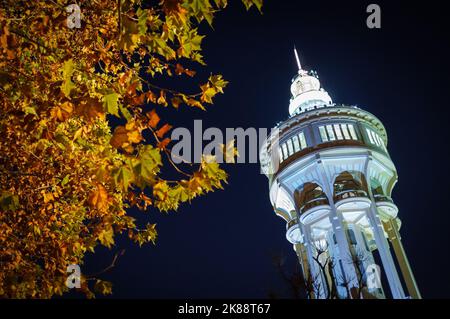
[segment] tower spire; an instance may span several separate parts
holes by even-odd
[[[298,70],[299,74],[301,73],[302,69],[302,68],[299,56],[296,48],[294,44],[294,52],[298,67]]]

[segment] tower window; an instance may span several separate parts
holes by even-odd
[[[367,128],[366,127],[366,131],[370,141],[372,144],[375,144],[375,142],[371,133],[373,132]]]
[[[376,136],[377,140],[379,144],[379,146],[385,147],[384,146],[384,144],[381,138],[377,133]]]
[[[375,145],[384,149],[386,149],[384,142],[380,136],[379,135],[379,134],[367,128],[366,127],[366,131],[369,138],[371,144]]]
[[[285,142],[283,145],[282,143],[282,150],[284,155],[284,159],[287,159],[289,155],[288,156],[288,152],[287,147]]]
[[[324,126],[320,126],[319,129],[320,135],[323,143],[324,142],[328,142],[328,137],[325,129]]]
[[[294,136],[292,139],[293,141],[294,151],[296,152],[300,151],[300,146],[298,136]]]
[[[289,154],[290,157],[293,153],[294,155],[294,150],[292,141],[290,138],[287,142],[287,143]]]
[[[341,124],[341,128],[345,139],[348,140],[352,139],[351,138],[346,124]]]
[[[351,136],[353,140],[358,140],[358,137],[355,130],[354,126],[351,124],[347,124],[347,126],[349,130]]]
[[[307,148],[307,145],[305,136],[303,132],[300,132],[298,136],[300,140],[300,145],[302,150],[303,149]]]
[[[326,127],[330,141],[332,141],[336,140],[336,139],[333,129],[331,125],[327,125]]]
[[[338,140],[342,140],[344,139],[342,134],[341,129],[339,124],[334,124],[333,126]]]
[[[376,145],[379,146],[380,146],[380,144],[378,138],[378,134],[374,133],[376,132],[370,131],[372,135],[373,140],[374,140]]]
[[[281,149],[282,148],[278,148],[279,153],[280,163],[282,163],[284,159],[283,157],[283,153]]]

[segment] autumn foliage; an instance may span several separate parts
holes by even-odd
[[[85,254],[94,251],[98,245],[113,247],[115,234],[124,233],[139,245],[156,240],[157,232],[154,224],[145,225],[127,214],[127,208],[136,207],[144,211],[158,210],[165,212],[178,209],[179,205],[221,187],[228,177],[212,157],[204,157],[200,165],[177,166],[170,160],[170,119],[161,118],[159,109],[173,107],[184,113],[190,108],[205,109],[228,83],[219,75],[212,75],[207,79],[196,79],[196,72],[184,64],[204,66],[201,45],[204,36],[199,34],[197,27],[202,23],[212,24],[214,15],[228,4],[226,0],[164,0],[160,1],[122,0],[93,0],[77,1],[81,9],[81,28],[68,28],[66,6],[72,2],[64,0],[41,1],[2,0],[0,12],[0,298],[48,298],[66,292],[66,267],[71,264],[82,265]],[[198,92],[184,92],[159,85],[162,77],[177,77],[184,81],[198,81]],[[112,284],[83,275],[81,290],[91,298],[95,292],[110,293]],[[171,167],[180,177],[174,180],[164,179],[160,173],[163,166]],[[254,5],[261,10],[261,0],[242,0],[248,10]]]

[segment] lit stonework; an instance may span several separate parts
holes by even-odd
[[[270,199],[276,213],[287,222],[286,238],[293,244],[309,287],[310,298],[385,298],[389,296],[396,298],[421,298],[417,286],[401,242],[399,233],[400,221],[397,216],[398,210],[390,196],[397,179],[397,172],[387,150],[387,135],[384,126],[374,115],[355,106],[334,104],[326,91],[321,88],[319,79],[315,73],[303,70],[296,52],[299,71],[291,85],[292,96],[289,108],[290,117],[275,128],[263,146],[261,152],[261,163],[263,171],[269,179]],[[376,264],[381,268],[381,287],[377,279]]]

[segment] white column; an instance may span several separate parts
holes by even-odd
[[[383,226],[378,216],[377,211],[376,205],[371,192],[369,184],[369,192],[371,200],[370,210],[367,215],[371,224],[375,239],[378,250],[382,261],[384,271],[385,271],[393,297],[393,298],[398,299],[405,299],[405,296],[402,285],[395,266],[390,250],[389,245],[384,235],[384,231]]]
[[[353,287],[358,288],[359,285],[357,276],[352,259],[352,253],[350,248],[342,215],[336,210],[334,202],[333,197],[329,198],[331,209],[330,215],[330,219],[336,239],[338,244],[339,254],[345,273],[345,279],[349,281],[349,290]]]
[[[302,225],[302,230],[305,237],[304,243],[306,250],[310,268],[312,279],[315,283],[320,282],[320,287],[319,291],[314,291],[316,297],[320,299],[325,297],[324,289],[326,284],[323,282],[321,272],[319,267],[313,257],[315,257],[315,249],[313,240],[311,236],[311,227],[308,225]]]
[[[352,254],[349,245],[347,236],[345,232],[345,227],[343,217],[337,210],[335,206],[334,200],[332,183],[327,176],[321,160],[319,160],[321,170],[317,170],[321,177],[323,189],[328,199],[331,210],[329,217],[331,222],[338,246],[339,252],[339,256],[342,261],[342,265],[344,269],[344,274],[345,280],[349,280],[348,285],[350,292],[352,287],[358,288],[358,282],[356,272],[352,260]],[[350,298],[353,296],[347,296]]]
[[[375,237],[376,245],[382,261],[384,271],[385,271],[393,298],[398,299],[405,299],[405,295],[403,289],[395,264],[390,251],[389,244],[384,233],[384,228],[378,214],[375,199],[374,199],[370,183],[369,164],[372,159],[369,154],[365,163],[364,174],[366,178],[366,185],[371,203],[367,215]]]

